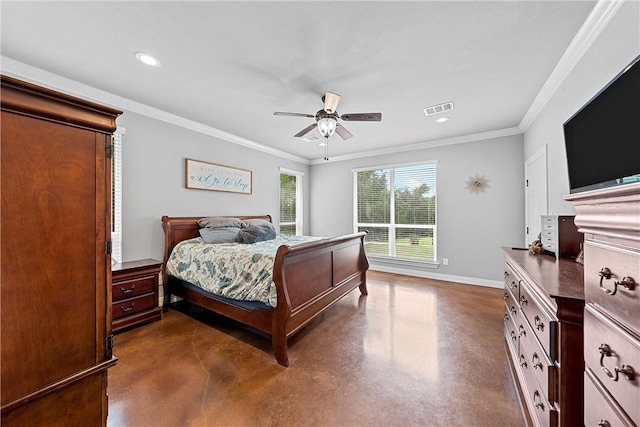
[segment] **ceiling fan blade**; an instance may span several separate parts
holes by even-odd
[[[354,136],[343,126],[338,123],[336,126],[336,128],[335,132],[344,140],[350,139],[350,138]]]
[[[338,105],[341,99],[340,95],[329,92],[326,92],[323,97],[324,103],[324,111],[330,114],[335,113]]]
[[[297,133],[294,137],[303,137],[309,133],[311,131],[317,126],[317,123],[312,123],[314,124],[310,125],[301,131]]]
[[[279,112],[278,112],[274,112],[273,115],[280,116],[291,116],[300,117],[311,118],[315,118],[315,116],[313,115],[302,113]]]
[[[382,117],[382,113],[353,113],[349,114],[344,114],[340,116],[340,119],[347,121],[381,121]]]

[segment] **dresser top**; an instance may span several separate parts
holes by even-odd
[[[527,278],[533,280],[539,288],[546,291],[551,298],[558,299],[570,299],[584,301],[584,271],[583,266],[573,260],[565,259],[556,260],[554,256],[532,253],[526,250],[503,248],[508,261],[528,276]]]

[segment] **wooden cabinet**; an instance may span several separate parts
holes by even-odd
[[[111,263],[108,251],[110,236],[110,192],[111,164],[108,156],[116,118],[122,112],[2,76],[1,107],[1,257],[0,313],[1,333],[1,417],[3,426],[34,426],[105,425],[107,413],[107,369],[117,361],[112,355],[110,289]]]
[[[557,259],[562,258],[570,258],[575,259],[582,248],[583,237],[575,225],[573,216],[543,215],[541,218],[541,240],[544,250],[555,255]]]
[[[504,334],[510,362],[523,404],[534,426],[583,426],[583,318],[584,296],[582,284],[583,266],[573,261],[556,258],[550,255],[534,254],[525,250],[505,249],[505,301]]]
[[[577,212],[576,223],[585,237],[584,254],[585,318],[584,341],[585,373],[585,425],[614,426],[640,426],[640,287],[638,283],[640,279],[640,183],[568,196],[564,198],[573,204]]]
[[[159,306],[159,277],[161,270],[162,262],[151,259],[145,259],[136,261],[126,262],[114,265],[112,269],[112,307],[113,331],[116,332],[124,328],[152,321],[161,320],[162,310]]]

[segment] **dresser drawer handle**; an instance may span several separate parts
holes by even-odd
[[[614,351],[613,352],[608,344],[600,344],[599,351],[601,355],[600,360],[600,365],[602,369],[607,375],[610,379],[614,381],[618,381],[620,373],[624,375],[627,380],[633,381],[635,377],[635,372],[633,368],[629,365],[624,365],[624,363],[620,369],[617,365],[614,369],[615,375],[604,365],[604,357],[611,357],[617,354]]]
[[[597,423],[598,427],[611,427],[611,425],[607,420],[603,419],[602,419]]]
[[[542,331],[544,331],[544,323],[541,321],[539,316],[537,314],[534,318],[534,325],[535,325],[537,330]]]
[[[542,372],[543,368],[543,364],[540,361],[540,359],[536,352],[534,352],[532,358],[533,369],[540,369]],[[536,361],[536,360],[538,360],[537,364]]]
[[[520,357],[520,366],[526,368],[527,368],[527,363],[526,358],[525,356],[521,354]]]
[[[508,313],[505,313],[504,316],[504,320],[506,323],[509,319],[509,317]]]
[[[512,330],[510,334],[512,339],[512,340],[516,341],[517,340],[517,336],[515,332],[515,331]]]
[[[525,336],[526,338],[526,330],[523,325],[519,325],[519,336]]]
[[[125,289],[122,287],[120,287],[120,290],[123,294],[127,294],[133,292],[135,288],[135,284],[133,284],[129,289]]]
[[[599,286],[601,290],[608,294],[612,296],[616,294],[618,285],[621,285],[628,290],[633,290],[636,284],[634,279],[631,277],[623,277],[621,281],[614,281],[614,289],[612,290],[607,288],[603,286],[603,280],[610,280],[612,276],[612,273],[610,269],[604,266],[599,272],[600,280]]]
[[[533,396],[533,400],[535,407],[535,408],[540,409],[544,411],[544,404],[542,401],[541,396],[538,390],[535,390]]]
[[[508,291],[507,293],[505,290],[504,295],[503,297],[505,301],[506,300],[510,297],[509,296]]]
[[[121,305],[120,308],[121,311],[126,312],[133,310],[134,306],[135,306],[135,302],[132,302],[130,306],[131,307],[125,307]]]
[[[523,295],[520,297],[520,301],[522,305],[528,305],[528,301],[525,295]]]
[[[516,310],[515,306],[511,306],[510,310],[511,314],[515,315],[517,312],[517,308]]]

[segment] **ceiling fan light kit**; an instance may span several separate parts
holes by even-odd
[[[317,128],[319,132],[325,139],[324,144],[319,144],[325,147],[325,160],[328,160],[328,138],[337,133],[344,141],[354,136],[343,126],[337,121],[340,119],[346,121],[381,121],[382,117],[382,113],[357,113],[345,114],[341,116],[337,114],[337,108],[341,99],[340,95],[330,92],[326,92],[322,97],[322,101],[325,106],[314,115],[302,113],[274,112],[274,115],[312,118],[316,118],[316,123],[313,123],[294,135],[294,137],[304,138],[308,134],[314,129]]]

